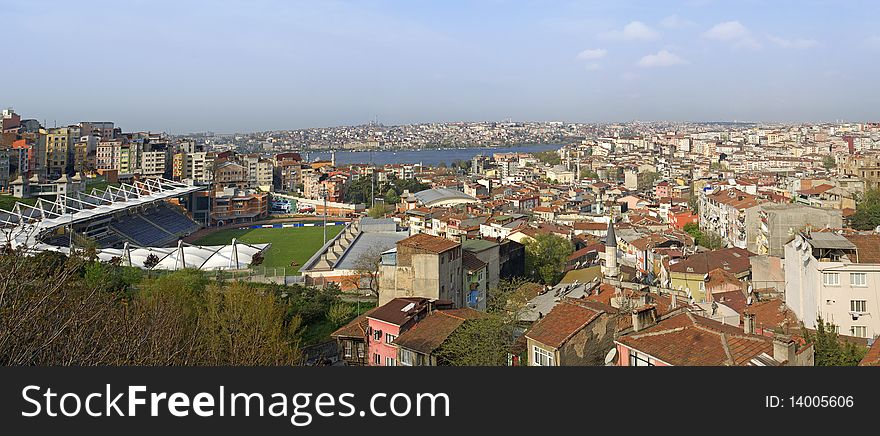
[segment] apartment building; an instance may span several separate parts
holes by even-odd
[[[762,201],[755,196],[742,191],[736,188],[729,188],[724,190],[715,190],[711,192],[703,191],[700,196],[700,229],[720,236],[730,246],[749,249],[749,241],[754,241],[757,237],[760,205]]]
[[[791,242],[785,245],[784,269],[785,273],[785,303],[808,328],[815,328],[819,317],[835,325],[840,334],[866,338],[874,338],[880,335],[880,234],[839,234],[832,232],[813,232],[805,231],[799,233]]]
[[[462,290],[463,283],[462,252],[461,244],[445,238],[424,234],[417,234],[397,242],[396,248],[382,253],[379,271],[379,302],[380,306],[397,297],[421,297],[452,301],[456,307],[465,307],[465,296]]]

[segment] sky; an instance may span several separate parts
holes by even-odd
[[[454,121],[564,121],[571,122],[680,121],[756,121],[771,122],[880,121],[880,1],[760,1],[756,0],[608,1],[453,1],[188,1],[0,1],[0,23],[6,42],[0,86],[0,107],[12,107],[24,117],[45,120],[51,126],[91,120],[114,121],[126,131],[147,130],[180,133],[208,131],[228,133],[364,124],[376,120],[386,125]]]

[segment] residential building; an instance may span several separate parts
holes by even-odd
[[[451,301],[458,307],[465,307],[465,296],[462,291],[463,281],[462,256],[461,244],[445,238],[424,234],[417,234],[397,242],[396,248],[382,253],[379,271],[379,304],[382,305],[397,297],[420,297]]]
[[[616,329],[615,315],[617,311],[611,307],[594,301],[571,298],[564,298],[561,302],[553,307],[548,314],[539,320],[525,333],[528,355],[528,366],[603,366],[606,354],[613,346],[613,340]]]
[[[617,347],[616,360],[618,366],[814,366],[814,350],[812,345],[807,345],[799,338],[781,335],[773,338],[753,333],[753,324],[747,323],[742,328],[728,325],[685,311],[676,312],[665,318],[657,318],[652,307],[648,306],[633,311],[633,333],[619,338],[615,341]]]
[[[799,233],[792,241],[785,245],[784,269],[785,273],[785,300],[787,305],[808,328],[816,328],[819,317],[836,326],[839,334],[865,338],[876,338],[880,333],[880,234],[839,234],[832,232],[804,232]]]
[[[397,366],[398,356],[398,349],[394,341],[402,333],[408,330],[422,319],[426,317],[432,308],[432,301],[426,298],[394,298],[379,306],[366,316],[367,320],[367,351],[369,356],[367,366]]]
[[[399,334],[393,343],[398,349],[396,364],[400,366],[438,366],[447,363],[438,354],[446,340],[459,328],[468,321],[479,318],[482,313],[470,308],[461,308],[457,309],[448,309],[434,310],[407,330]]]

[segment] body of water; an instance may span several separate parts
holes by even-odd
[[[500,147],[492,147],[453,149],[432,149],[388,151],[336,151],[336,157],[337,165],[368,163],[380,164],[417,163],[433,166],[443,162],[448,165],[457,160],[467,161],[480,154],[490,156],[494,153],[501,153],[520,152],[529,153],[554,150],[561,148],[564,144],[545,144],[543,145],[531,145]],[[330,160],[330,152],[311,152],[307,154],[303,152],[303,158],[310,160]]]

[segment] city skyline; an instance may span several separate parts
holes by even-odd
[[[780,2],[769,6],[748,0],[723,4],[711,1],[649,2],[543,2],[539,4],[501,1],[454,2],[435,5],[392,2],[293,4],[266,1],[251,5],[190,3],[179,5],[147,3],[119,6],[101,1],[74,6],[58,2],[11,3],[2,7],[10,19],[9,33],[29,45],[17,55],[19,67],[29,72],[4,89],[4,104],[23,114],[62,125],[88,119],[109,119],[132,129],[184,133],[208,131],[230,133],[361,125],[376,119],[386,125],[507,120],[593,123],[662,120],[677,122],[733,121],[799,123],[876,120],[873,109],[880,99],[871,85],[879,67],[873,59],[880,50],[880,36],[875,30],[878,5],[867,2]]]

